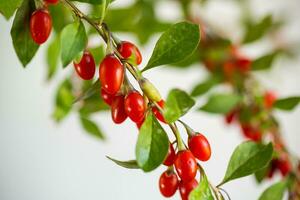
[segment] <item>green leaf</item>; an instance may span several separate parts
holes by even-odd
[[[267,166],[255,172],[255,178],[258,183],[261,183],[267,175],[267,173],[268,173],[270,169],[270,165]]]
[[[165,104],[164,111],[164,117],[167,122],[172,123],[179,119],[182,116],[187,113],[190,108],[195,104],[195,101],[185,92],[179,89],[172,89],[169,93]]]
[[[82,105],[79,111],[82,116],[87,116],[94,113],[101,111],[105,111],[109,109],[110,107],[105,103],[100,95],[100,94],[99,90],[98,92],[87,98],[83,100]]]
[[[200,96],[202,95],[209,91],[209,90],[219,83],[220,83],[220,78],[216,76],[211,76],[213,77],[210,77],[203,82],[200,83],[195,86],[192,91],[191,94],[194,97]]]
[[[72,0],[70,1],[75,1],[80,2],[87,3],[95,5],[102,4],[103,2],[103,0]],[[109,3],[115,1],[113,0],[107,0]]]
[[[73,23],[66,26],[63,30],[61,34],[61,58],[63,66],[64,67],[66,67],[79,53],[85,49],[87,42],[87,37],[83,23],[81,21],[77,21]]]
[[[53,77],[57,70],[59,61],[60,49],[60,40],[59,36],[52,41],[48,47],[47,52],[47,63],[48,67],[47,78],[49,80]]]
[[[139,166],[143,171],[148,172],[153,170],[159,166],[163,162],[166,157],[168,151],[169,145],[169,141],[168,137],[166,133],[157,120],[153,115],[152,112],[149,112],[144,123],[143,124],[140,130],[136,146],[136,156],[137,162]]]
[[[35,11],[35,5],[34,1],[30,0],[24,0],[20,8],[17,10],[16,15],[14,19],[11,31],[11,35],[15,51],[19,59],[24,67],[29,63],[37,51],[39,47],[33,40],[31,36],[29,28],[30,18],[33,11]]]
[[[210,96],[206,104],[201,107],[200,110],[211,113],[219,113],[223,114],[227,113],[237,106],[237,104],[241,102],[242,99],[241,96],[234,94],[215,94],[211,96]]]
[[[101,84],[99,80],[99,78],[95,83],[85,91],[77,97],[76,98],[73,103],[75,103],[89,98],[97,93],[99,93],[101,89]]]
[[[274,60],[278,54],[278,52],[275,52],[268,54],[258,58],[259,59],[254,60],[251,66],[251,69],[255,71],[258,70],[264,70],[268,69],[272,67],[272,64]]]
[[[81,123],[83,127],[87,132],[93,136],[94,136],[102,140],[106,139],[105,138],[104,134],[102,132],[99,128],[96,123],[95,123],[89,119],[88,119],[85,117],[81,116]]]
[[[21,5],[22,1],[23,0],[1,0],[0,3],[0,13],[8,20],[14,13],[17,8]]]
[[[89,50],[93,56],[95,61],[96,66],[98,66],[105,56],[106,55],[105,53],[105,49],[102,45],[94,48],[90,48]]]
[[[202,174],[202,180],[196,188],[191,192],[189,196],[189,200],[214,200],[213,196],[211,192],[207,177],[205,174]]]
[[[60,33],[64,27],[73,21],[73,19],[70,10],[62,3],[58,3],[60,4],[51,5],[50,3],[49,8],[48,6],[51,15],[52,21],[53,29],[56,33]]]
[[[285,190],[287,189],[287,185],[286,181],[281,181],[272,185],[263,192],[262,194],[259,198],[259,200],[282,200],[284,195]]]
[[[231,180],[239,178],[250,175],[263,168],[269,163],[272,158],[273,150],[272,144],[270,143],[267,145],[260,144],[253,142],[248,141],[241,144],[235,149],[230,159],[225,176],[223,180],[219,185],[221,185]]]
[[[122,161],[117,160],[112,158],[108,156],[106,156],[107,158],[115,163],[120,166],[128,169],[140,169],[140,167],[138,165],[136,160]]]
[[[155,46],[154,50],[150,59],[147,65],[143,70],[144,71],[160,65],[175,63],[183,60],[189,56],[194,52],[198,45],[200,38],[199,26],[197,25],[185,22],[180,22],[170,27],[167,31],[162,34]]]
[[[300,97],[298,96],[294,96],[296,97],[290,97],[276,100],[275,105],[274,103],[274,107],[278,109],[283,110],[289,111],[294,109],[299,103],[300,101]]]

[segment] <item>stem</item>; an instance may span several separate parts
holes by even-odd
[[[169,126],[174,134],[177,140],[178,150],[181,151],[185,149],[185,146],[182,140],[179,132],[178,129],[175,124],[169,124]]]
[[[106,14],[107,2],[106,0],[103,0],[102,5],[101,16],[100,21],[100,23],[101,25],[104,19]]]

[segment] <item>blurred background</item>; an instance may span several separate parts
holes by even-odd
[[[153,172],[145,174],[137,170],[128,170],[117,166],[106,158],[105,154],[121,160],[133,159],[136,139],[138,132],[136,126],[128,120],[123,125],[116,125],[112,122],[109,111],[96,115],[93,119],[101,124],[102,129],[107,135],[106,141],[100,141],[84,132],[79,123],[77,113],[72,113],[61,124],[56,124],[51,117],[54,106],[55,89],[66,74],[73,70],[73,65],[64,70],[60,69],[58,75],[50,82],[46,81],[46,70],[45,51],[47,44],[43,45],[27,68],[23,69],[14,51],[10,35],[12,20],[7,21],[0,15],[0,128],[0,200],[97,200],[101,199],[110,200],[120,199],[143,200],[164,199],[159,192],[158,185],[158,180],[165,167],[161,167]],[[217,184],[223,178],[230,156],[234,149],[243,139],[237,126],[226,126],[223,117],[199,112],[191,112],[182,118],[196,130],[205,134],[211,143],[213,154],[211,159],[203,165],[209,178],[213,184]],[[292,59],[278,59],[271,71],[255,73],[255,75],[265,87],[276,92],[279,97],[299,95],[300,89],[300,59],[299,55]],[[256,16],[261,16],[267,13],[273,13],[275,17],[283,17],[286,21],[281,37],[289,41],[300,41],[300,0],[294,0],[285,1],[279,0],[252,0],[248,6]],[[159,67],[148,71],[144,74],[158,87],[165,98],[169,90],[176,87],[189,91],[192,87],[206,76],[206,71],[200,64],[186,69],[180,69],[165,67]],[[218,30],[234,40],[239,37],[242,31],[238,20],[242,13],[234,1],[210,0],[201,11],[201,15]],[[277,111],[276,115],[281,123],[282,132],[290,150],[300,156],[300,142],[299,129],[300,109],[298,108],[288,113]],[[239,199],[250,200],[257,199],[261,193],[271,182],[266,181],[258,186],[252,176],[227,183],[224,187],[230,195],[232,200]],[[182,18],[179,7],[175,2],[165,0],[157,3],[156,14],[165,20],[175,21]],[[271,41],[262,41],[245,48],[245,53],[254,56],[269,48]],[[158,34],[140,49],[144,57],[143,65],[147,63],[159,34]],[[127,6],[133,2],[129,0],[116,1],[110,6],[113,8]],[[124,40],[136,41],[136,38],[128,34],[116,34]],[[173,199],[179,199],[178,192]]]

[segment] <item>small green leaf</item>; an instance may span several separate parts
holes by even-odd
[[[223,180],[219,185],[221,185],[231,180],[239,178],[250,175],[263,168],[269,163],[272,158],[273,150],[272,144],[271,143],[267,145],[260,144],[253,142],[248,141],[241,144],[235,149],[230,159],[225,176]]]
[[[98,66],[105,56],[105,49],[102,45],[94,48],[90,48],[89,50],[93,56],[95,61],[96,66]]]
[[[157,120],[153,115],[152,112],[149,112],[144,123],[143,124],[140,130],[136,146],[136,156],[137,162],[139,166],[143,171],[148,172],[152,171],[160,165],[164,160],[167,154],[169,146],[169,141],[168,137],[166,133]]]
[[[62,3],[58,3],[60,4],[50,4],[48,8],[51,15],[52,21],[53,29],[56,33],[60,33],[66,25],[67,25],[73,21],[73,19],[71,13],[68,8]]]
[[[59,59],[60,51],[60,39],[58,35],[52,42],[51,42],[47,50],[47,63],[48,67],[47,78],[49,80],[53,77],[58,68]]]
[[[99,80],[99,78],[95,83],[85,91],[82,93],[77,97],[76,98],[73,103],[75,103],[86,99],[89,98],[97,93],[99,93],[101,89],[101,84]]]
[[[286,181],[282,181],[277,183],[276,183],[272,185],[263,192],[262,194],[259,198],[259,200],[282,200],[284,195],[285,190],[287,189],[287,185]]]
[[[31,14],[36,10],[34,1],[30,0],[24,0],[20,8],[17,10],[16,15],[14,19],[11,31],[11,35],[15,51],[19,59],[24,67],[29,63],[34,56],[37,51],[39,47],[33,40],[30,33],[29,26]]]
[[[120,166],[128,169],[140,169],[140,167],[138,165],[136,160],[122,161],[117,160],[112,158],[108,156],[106,156],[107,158],[115,163]]]
[[[268,54],[258,58],[259,59],[254,60],[251,66],[251,69],[255,71],[258,70],[263,70],[268,69],[272,67],[272,64],[274,60],[278,54],[278,52],[275,52]]]
[[[274,103],[274,107],[278,109],[283,110],[289,111],[294,109],[299,103],[300,101],[300,97],[298,96],[294,96],[296,97],[290,97],[276,100],[275,105]]]
[[[242,99],[241,96],[234,94],[215,94],[211,96],[210,96],[206,104],[201,107],[200,110],[211,113],[220,113],[224,114],[227,113],[233,109],[237,104],[241,102]]]
[[[172,123],[179,119],[182,116],[187,113],[190,108],[194,106],[195,102],[187,93],[179,89],[172,89],[169,93],[165,104],[164,111],[164,117],[167,122]]]
[[[185,22],[181,22],[176,24],[172,26],[165,32],[161,36],[155,46],[154,50],[150,59],[147,65],[143,70],[144,71],[160,65],[175,63],[183,60],[189,56],[194,52],[197,47],[200,40],[200,35],[199,26],[197,25]]]
[[[61,34],[61,58],[63,66],[64,67],[66,67],[79,53],[85,49],[87,41],[87,37],[83,23],[81,21],[77,21],[73,23],[66,26],[63,30]]]
[[[219,83],[220,83],[220,78],[215,76],[211,76],[213,77],[210,77],[206,80],[205,81],[198,84],[194,87],[191,93],[192,96],[195,97],[200,96],[204,94],[210,90],[212,88]]]
[[[70,1],[75,1],[80,2],[87,3],[95,5],[98,5],[103,3],[103,0],[72,0]],[[114,1],[115,0],[106,0],[110,3]]]
[[[206,175],[204,174],[202,174],[202,180],[196,188],[191,192],[189,196],[189,200],[214,200],[213,195],[212,195],[208,180]]]
[[[92,121],[91,120],[86,118],[86,117],[81,116],[81,123],[83,127],[87,132],[93,136],[94,136],[102,140],[106,139],[105,138],[104,135],[97,125],[97,124]]]
[[[21,5],[22,1],[23,0],[1,0],[0,3],[0,13],[8,20],[14,13],[17,8]]]

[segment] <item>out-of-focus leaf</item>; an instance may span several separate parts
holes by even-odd
[[[72,20],[72,16],[70,10],[65,6],[61,3],[53,5],[49,5],[48,9],[49,9],[52,18],[52,22],[53,28],[56,33],[60,33],[67,24],[71,23]]]
[[[100,95],[100,91],[87,98],[82,102],[82,105],[79,111],[81,115],[85,116],[101,111],[105,111],[109,109],[109,107],[103,100]]]
[[[22,1],[23,0],[1,0],[0,3],[0,13],[8,20],[14,13],[17,8],[21,5]]]
[[[107,158],[115,163],[120,166],[128,169],[140,169],[140,167],[138,165],[136,160],[122,161],[117,160],[112,158],[108,156],[106,156]]]
[[[100,138],[98,139],[104,140],[105,138],[104,134],[102,132],[96,123],[87,118],[83,116],[82,115],[80,119],[81,121],[82,127],[90,134],[95,137]]]
[[[219,83],[220,83],[221,78],[217,76],[212,76],[210,77],[203,82],[200,83],[195,86],[192,91],[191,94],[194,97],[200,96],[202,95],[209,91],[209,90],[215,86]]]
[[[299,103],[300,101],[300,97],[298,96],[293,96],[295,97],[290,97],[276,100],[276,101],[274,105],[274,107],[278,109],[283,110],[289,111],[294,109]]]
[[[23,65],[25,67],[31,60],[33,58],[39,47],[33,40],[30,33],[29,26],[31,14],[36,10],[34,1],[30,0],[24,0],[21,6],[17,11],[14,20],[11,31],[11,36],[12,38],[15,51],[19,59]]]
[[[75,1],[84,3],[88,3],[91,4],[98,5],[103,3],[103,0],[72,0],[70,1]],[[105,0],[110,3],[114,1],[115,0]]]
[[[258,58],[259,59],[254,60],[251,66],[251,69],[256,71],[257,70],[264,70],[268,69],[272,67],[272,64],[277,55],[279,55],[279,53],[278,52],[274,52],[269,54],[268,54]]]
[[[47,51],[47,63],[48,67],[47,78],[49,80],[53,77],[56,72],[58,68],[59,61],[60,49],[60,39],[58,35],[49,45]]]
[[[100,93],[101,88],[101,84],[99,80],[99,78],[96,82],[81,94],[77,97],[76,98],[73,103],[87,99],[94,95],[98,93]]]
[[[287,189],[287,185],[286,181],[281,181],[272,185],[263,192],[259,199],[260,200],[282,200],[284,195],[285,190]]]
[[[89,50],[92,54],[94,58],[96,66],[98,66],[105,56],[105,49],[102,45],[97,47],[91,48]]]

